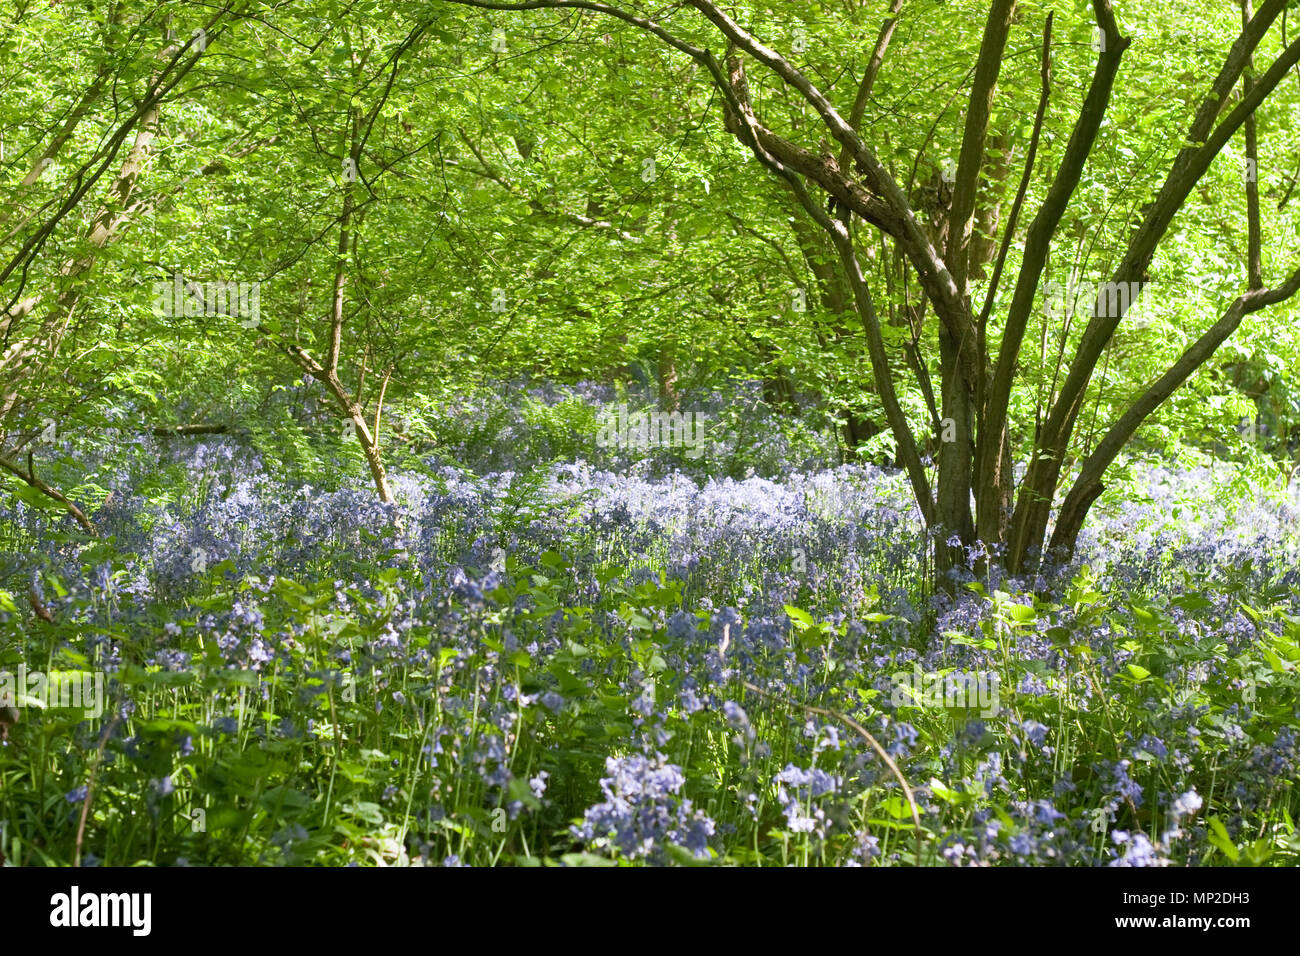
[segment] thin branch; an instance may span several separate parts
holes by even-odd
[[[0,469],[11,473],[42,494],[61,505],[91,537],[98,537],[97,528],[79,507],[59,491],[35,475],[30,453],[28,459],[28,466],[26,471],[6,458],[0,457]]]
[[[1041,90],[1022,176],[1005,228],[996,262],[983,307],[977,322],[980,339],[979,351],[983,354],[987,323],[995,300],[997,290],[1032,176],[1051,90],[1051,35],[1054,13],[1049,12],[1045,22],[1040,70]]]
[[[873,52],[858,88],[849,118],[849,124],[855,131],[860,129],[866,105],[870,97],[897,24],[904,0],[893,0],[889,16],[881,26]],[[852,157],[848,146],[843,144],[838,161],[841,168],[847,168]]]
[[[745,689],[762,697],[791,704],[807,712],[834,718],[842,722],[861,736],[882,760],[899,783],[907,800],[912,817],[916,834],[916,862],[919,867],[923,859],[923,832],[918,809],[913,792],[897,764],[874,736],[867,731],[861,724],[848,716],[832,709],[813,706],[766,692],[750,682],[742,680],[741,684]]]
[[[974,78],[967,105],[966,118],[949,213],[948,242],[944,260],[961,294],[966,295],[969,267],[969,246],[972,235],[980,172],[984,157],[988,131],[1004,51],[1017,0],[992,0],[986,21]]]
[[[1244,130],[1247,168],[1243,177],[1247,200],[1248,246],[1247,258],[1249,288],[1263,288],[1262,267],[1262,238],[1258,184],[1258,150],[1256,120],[1253,112],[1245,119]],[[1242,75],[1242,96],[1249,95],[1253,81],[1253,64],[1249,58]],[[1253,15],[1251,0],[1242,0],[1243,30],[1248,28]]]
[[[374,442],[378,443],[380,421],[383,404],[384,399],[388,385],[394,370],[394,366],[390,365],[382,382],[377,398],[372,435]]]

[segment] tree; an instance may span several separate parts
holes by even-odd
[[[977,540],[998,553],[1013,573],[1036,568],[1044,549],[1059,557],[1071,555],[1082,524],[1104,486],[1104,474],[1141,424],[1207,361],[1248,314],[1284,301],[1300,290],[1300,268],[1273,288],[1263,283],[1261,214],[1257,196],[1248,202],[1247,289],[1102,429],[1062,497],[1059,486],[1072,451],[1079,452],[1078,424],[1103,359],[1142,288],[1172,225],[1229,141],[1245,128],[1252,182],[1259,152],[1252,118],[1300,58],[1300,38],[1285,45],[1256,76],[1251,60],[1284,10],[1285,0],[1265,0],[1257,13],[1243,7],[1242,23],[1201,100],[1184,120],[1183,141],[1131,230],[1115,243],[1119,259],[1105,282],[1095,284],[1082,330],[1065,320],[1057,331],[1063,362],[1032,434],[1013,418],[1014,396],[1031,382],[1022,368],[1026,336],[1053,246],[1069,241],[1067,211],[1078,196],[1090,160],[1100,152],[1122,60],[1130,45],[1108,0],[1092,0],[1097,63],[1049,184],[1021,238],[1018,227],[1029,198],[1052,95],[1053,15],[1042,24],[1037,105],[1014,199],[1004,219],[979,198],[1007,176],[1003,135],[992,127],[1009,40],[1023,21],[1015,0],[992,0],[974,63],[969,69],[957,159],[944,175],[952,196],[935,223],[923,220],[907,191],[878,155],[881,125],[863,126],[863,108],[891,41],[887,20],[847,115],[804,72],[711,0],[688,0],[703,22],[676,22],[671,29],[639,11],[590,0],[448,0],[457,4],[497,11],[579,10],[612,18],[646,32],[704,68],[724,106],[724,127],[791,191],[805,214],[829,238],[864,332],[876,392],[922,515],[936,537],[939,568],[950,567]],[[868,270],[862,266],[862,223],[886,237],[936,318],[939,416],[945,431],[933,488],[914,428],[897,395],[900,378],[925,372],[890,356]],[[782,135],[771,120],[784,96],[813,111],[819,134]],[[749,92],[754,68],[761,68],[762,103]],[[1017,458],[1027,467],[1018,486],[1012,479]]]
[[[61,351],[67,337],[95,340],[95,332],[73,328],[98,262],[134,223],[148,218],[168,196],[141,190],[141,181],[151,156],[163,105],[181,96],[178,89],[206,52],[208,43],[225,35],[231,7],[209,11],[202,27],[182,39],[170,26],[171,18],[151,8],[132,18],[125,3],[112,3],[93,30],[100,44],[92,78],[69,103],[60,121],[38,132],[37,139],[18,151],[18,162],[31,162],[0,214],[0,289],[5,289],[0,316],[0,468],[65,508],[89,533],[95,533],[92,523],[72,501],[36,475],[31,444],[64,424],[68,410],[97,390],[72,376]],[[80,164],[65,154],[74,153],[85,120],[106,89],[127,89],[142,81],[142,92],[110,125]],[[72,168],[43,195],[32,194],[52,167],[66,160]],[[77,212],[95,208],[78,239],[59,243],[59,233],[77,225]],[[97,187],[126,150],[96,206],[91,203]],[[41,255],[52,247],[60,261],[56,268],[42,270]],[[26,448],[26,470],[11,460]],[[45,287],[27,294],[34,277]]]

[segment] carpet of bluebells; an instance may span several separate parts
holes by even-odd
[[[107,698],[102,716],[28,706],[0,748],[0,849],[12,863],[106,865],[1061,865],[1118,866],[1298,864],[1300,589],[1299,511],[1291,500],[1229,491],[1224,470],[1149,468],[1095,510],[1074,563],[1024,580],[1003,579],[977,551],[949,588],[936,586],[917,512],[899,475],[864,465],[834,465],[812,431],[763,440],[763,423],[727,433],[724,454],[696,461],[592,447],[538,415],[589,416],[603,394],[539,390],[514,420],[485,404],[446,409],[446,421],[465,425],[431,453],[414,447],[392,474],[397,506],[380,505],[351,459],[311,483],[271,465],[245,436],[189,440],[134,438],[79,460],[79,485],[101,537],[85,537],[63,514],[11,496],[0,499],[0,668],[103,672]],[[992,675],[998,692],[995,709],[899,693],[899,675]]]

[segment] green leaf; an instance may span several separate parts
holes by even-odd
[[[792,621],[797,629],[801,629],[812,626],[814,623],[812,616],[802,609],[786,604],[783,608]]]
[[[1210,829],[1207,834],[1207,838],[1211,844],[1224,853],[1234,864],[1239,858],[1239,851],[1230,838],[1226,828],[1218,817],[1211,817],[1206,820]]]

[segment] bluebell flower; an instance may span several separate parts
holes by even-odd
[[[1173,813],[1178,817],[1191,815],[1200,810],[1203,804],[1202,798],[1193,790],[1189,790],[1177,798],[1173,805]]]
[[[647,858],[662,862],[665,846],[672,844],[685,847],[697,856],[707,856],[707,840],[714,833],[715,824],[708,816],[692,807],[690,800],[678,796],[686,779],[680,767],[667,763],[663,755],[657,754],[653,759],[637,755],[606,759],[607,776],[599,781],[606,800],[587,809],[582,825],[572,828],[575,835],[598,846],[613,846],[628,859]]]

